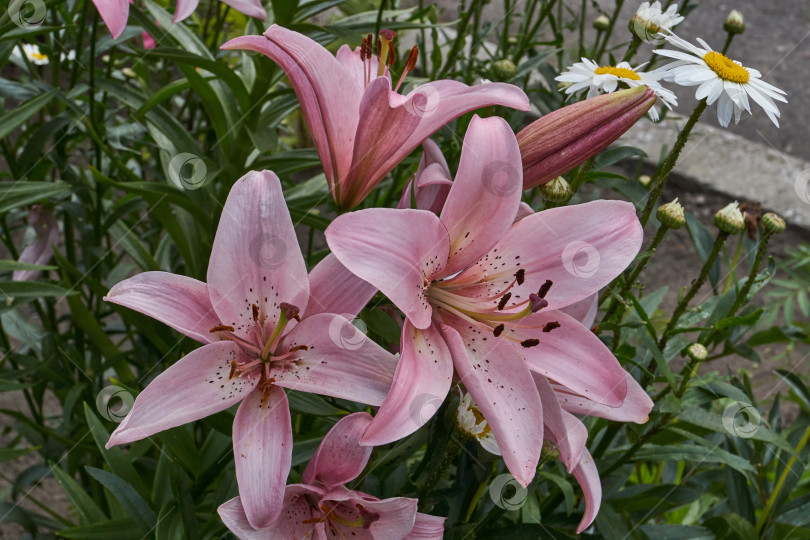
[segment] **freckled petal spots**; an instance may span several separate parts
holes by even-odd
[[[414,432],[431,418],[444,400],[450,388],[453,372],[453,363],[445,341],[435,326],[430,326],[426,329],[418,330],[406,319],[401,336],[401,352],[393,383],[389,393],[363,437],[362,444],[366,445],[377,446],[398,440]]]
[[[326,230],[326,239],[330,248],[344,266],[359,277],[377,287],[397,305],[417,328],[426,328],[430,325],[432,309],[425,296],[425,285],[435,278],[441,276],[446,263],[449,250],[449,242],[446,229],[435,214],[422,210],[373,208],[342,215],[335,219]]]
[[[522,166],[519,148],[511,128],[506,121],[498,117],[482,119],[476,115],[472,120],[465,135],[457,174],[441,214],[441,219],[447,229],[451,244],[446,274],[453,274],[474,263],[490,250],[504,235],[513,222],[519,206],[522,192]]]
[[[286,487],[281,513],[276,521],[266,528],[258,530],[254,529],[247,520],[241,497],[237,497],[221,505],[218,509],[219,515],[225,525],[241,540],[267,540],[271,538],[305,540],[326,540],[323,523],[312,522],[323,515],[319,510],[313,508],[308,501],[308,495],[317,500],[322,494],[316,487],[293,484]]]
[[[239,402],[255,388],[258,380],[258,373],[229,378],[232,360],[243,360],[241,349],[232,341],[223,341],[206,345],[188,354],[157,377],[138,395],[129,414],[113,433],[105,446],[109,447],[142,439],[164,430],[191,422],[221,411]]]
[[[396,367],[396,358],[362,333],[348,320],[339,315],[329,314],[318,314],[304,319],[284,337],[282,351],[288,351],[302,346],[307,347],[294,350],[286,361],[295,365],[271,368],[271,375],[279,386],[291,389],[336,397],[376,406],[381,404],[388,394]]]
[[[116,284],[103,299],[110,302],[132,309],[157,320],[186,335],[202,343],[218,342],[218,337],[210,333],[210,329],[220,324],[219,318],[214,310],[210,300],[207,285],[194,279],[165,272],[152,271],[139,274]]]
[[[367,446],[360,446],[359,441],[372,419],[370,415],[364,412],[359,412],[344,417],[336,423],[324,437],[315,454],[310,460],[302,477],[303,483],[311,485],[317,483],[324,486],[328,489],[334,486],[345,484],[355,479],[364,469],[374,448]]]
[[[348,317],[355,317],[378,291],[374,286],[356,276],[340,263],[334,254],[330,254],[319,263],[312,270],[309,275],[310,295],[306,311],[304,316],[309,316],[320,313],[336,313]]]
[[[234,326],[236,334],[254,341],[253,334],[254,327],[252,305],[256,304],[267,316],[266,328],[271,331],[280,314],[279,304],[285,302],[296,306],[303,312],[306,307],[309,291],[306,268],[278,178],[270,171],[249,173],[237,181],[231,190],[223,209],[210,258],[207,279],[211,300],[223,324]]]
[[[515,347],[507,340],[495,337],[488,331],[457,320],[440,325],[451,352],[457,373],[487,421],[501,450],[507,468],[521,485],[527,486],[534,477],[541,452],[543,437],[543,412],[540,397],[531,375]]]
[[[247,518],[251,526],[256,529],[270,526],[280,516],[292,455],[292,431],[288,400],[282,388],[270,384],[267,389],[255,391],[240,404],[233,425],[233,443],[237,482]]]
[[[626,373],[608,348],[588,329],[572,318],[560,311],[548,311],[542,310],[523,319],[519,323],[522,327],[508,326],[503,334],[518,341],[535,338],[539,340],[539,345],[519,350],[530,369],[564,385],[596,402],[612,407],[619,407],[623,402],[627,392]],[[558,323],[560,326],[548,332],[542,330],[550,323]]]

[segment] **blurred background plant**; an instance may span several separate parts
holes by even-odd
[[[505,0],[493,19],[487,0],[464,0],[457,6],[370,0],[306,0],[267,3],[269,20],[262,24],[215,0],[204,1],[190,18],[175,25],[167,2],[135,0],[125,33],[113,40],[90,0],[14,0],[0,17],[0,136],[0,235],[5,249],[0,264],[2,471],[1,531],[10,536],[81,538],[211,538],[228,535],[215,508],[236,494],[230,436],[232,410],[156,435],[125,450],[103,446],[147,382],[195,346],[160,323],[101,300],[112,285],[138,271],[161,270],[203,279],[222,203],[234,181],[249,170],[269,168],[279,175],[310,268],[327,253],[322,233],[336,212],[292,90],[278,67],[262,55],[220,52],[219,45],[232,36],[260,33],[272,22],[306,33],[334,51],[384,27],[398,32],[395,72],[401,68],[414,41],[422,52],[407,85],[448,77],[473,85],[483,79],[515,83],[528,93],[537,115],[556,110],[566,102],[554,77],[582,55],[614,66],[632,42],[618,0],[605,11],[601,4],[555,0]],[[645,236],[661,241],[656,258],[649,249],[602,296],[596,332],[657,401],[648,424],[634,425],[589,418],[590,447],[602,475],[604,490],[601,513],[586,535],[610,538],[810,538],[810,473],[806,472],[810,431],[810,391],[803,381],[809,328],[810,247],[787,249],[770,222],[754,219],[747,233],[719,231],[686,203],[684,231],[651,218]],[[380,497],[421,495],[421,510],[447,517],[447,538],[569,538],[578,523],[581,493],[552,452],[544,458],[535,481],[525,490],[515,488],[500,460],[454,435],[456,396],[421,431],[398,443],[376,449],[369,466],[353,486]],[[644,208],[650,187],[644,183],[641,149],[618,145],[566,176],[571,190],[561,198],[536,187],[523,197],[535,210],[601,198],[625,198]],[[357,404],[290,391],[295,445],[290,482],[296,482],[324,433],[342,416],[362,409]],[[355,323],[382,345],[397,347],[401,321],[381,295],[363,311]],[[418,150],[379,185],[363,206],[394,206],[418,164]],[[452,166],[457,162],[469,115],[465,115],[433,136]],[[533,116],[493,107],[478,114],[504,116],[517,131]],[[771,377],[752,385],[748,363],[767,365]],[[686,0],[678,10],[688,18],[697,5]],[[458,454],[451,467],[442,461],[449,447]],[[666,251],[668,243],[696,255]],[[712,42],[732,36],[718,28]],[[428,494],[419,489],[428,480],[436,486]],[[714,196],[715,210],[731,202]],[[663,196],[680,194],[669,186]]]

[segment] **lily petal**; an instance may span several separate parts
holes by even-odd
[[[129,8],[129,0],[92,0],[101,17],[111,34],[113,38],[118,38],[123,32],[127,24]]]
[[[588,329],[572,318],[560,311],[550,312],[544,310],[522,319],[520,327],[512,326],[507,327],[503,335],[520,342],[530,339],[539,339],[539,345],[521,348],[521,353],[529,368],[548,378],[558,382],[598,403],[613,407],[621,406],[627,393],[626,373],[610,350]],[[558,326],[548,331],[543,331],[556,324]]]
[[[53,247],[59,240],[59,228],[54,216],[40,205],[33,205],[29,213],[28,221],[35,233],[35,240],[20,253],[19,262],[38,265],[44,265],[50,260],[53,254]],[[12,273],[12,281],[35,281],[42,272],[39,270],[17,270]]]
[[[534,477],[540,456],[543,438],[543,411],[540,397],[531,375],[515,347],[506,340],[494,338],[490,333],[458,320],[449,320],[448,324],[442,324],[441,328],[451,352],[457,373],[486,420],[494,435],[508,469],[518,482],[525,487]]]
[[[546,378],[536,373],[532,373],[535,384],[542,400],[544,429],[545,437],[556,444],[560,453],[560,457],[568,472],[572,472],[579,462],[586,445],[588,435],[586,427],[574,417],[563,410],[552,386]]]
[[[253,17],[262,21],[266,21],[266,12],[260,0],[221,0],[226,4],[232,7],[243,14]]]
[[[247,519],[241,497],[237,497],[223,504],[218,508],[218,512],[224,524],[241,540],[266,540],[270,538],[275,538],[307,540],[326,540],[325,531],[322,523],[309,521],[321,517],[321,512],[310,505],[307,495],[318,497],[322,496],[322,492],[315,487],[293,484],[285,488],[283,507],[279,518],[269,527],[257,530],[252,527]]]
[[[219,340],[210,330],[221,323],[211,303],[207,285],[194,279],[165,272],[152,271],[138,274],[115,285],[102,300],[114,303],[137,311],[161,322],[189,337],[203,343],[211,343]]]
[[[574,477],[576,478],[582,489],[584,494],[586,507],[583,517],[577,529],[578,534],[588,528],[595,518],[598,513],[601,504],[602,488],[597,468],[590,454],[586,449],[577,467],[573,472]]]
[[[161,431],[197,420],[224,410],[240,401],[254,389],[258,381],[258,373],[229,378],[232,360],[236,360],[243,354],[237,344],[231,341],[224,341],[206,345],[190,353],[155,378],[137,397],[129,414],[113,433],[106,447],[127,443],[142,439]]]
[[[445,517],[434,516],[417,512],[413,528],[406,538],[406,540],[441,540],[444,536],[444,527]]]
[[[559,310],[574,318],[587,328],[593,327],[596,316],[598,313],[598,304],[599,306],[598,292],[579,301],[564,307]]]
[[[396,369],[391,390],[362,438],[361,444],[375,446],[386,444],[400,439],[414,432],[423,425],[433,416],[449,392],[453,374],[453,364],[451,356],[443,337],[433,325],[419,331],[406,319],[402,330],[400,359]]]
[[[177,0],[177,3],[174,15],[172,21],[173,23],[177,23],[189,17],[196,9],[200,0]]]
[[[329,519],[326,525],[328,538],[357,538],[363,540],[387,539],[396,540],[402,540],[413,529],[417,513],[417,499],[400,497],[378,500],[360,492],[352,491],[341,487],[325,494],[321,503],[337,503],[336,513],[351,521],[361,518],[365,513],[377,516],[369,525],[362,528],[342,523],[336,519]]]
[[[283,338],[282,353],[289,353],[285,360],[289,367],[271,368],[271,374],[277,385],[290,389],[321,394],[350,400],[376,406],[382,404],[389,391],[396,367],[396,358],[361,332],[346,318],[333,314],[318,314],[304,319]]]
[[[575,393],[561,385],[553,385],[563,409],[575,414],[601,417],[611,420],[623,422],[632,422],[640,424],[646,423],[649,419],[649,414],[654,404],[648,394],[630,374],[626,372],[627,393],[623,402],[619,407],[609,407],[593,401]]]
[[[290,303],[305,312],[309,291],[306,268],[277,175],[269,171],[249,172],[235,183],[225,203],[211,253],[207,277],[210,298],[222,324],[233,326],[236,334],[254,341],[253,304],[267,319],[265,323],[269,335],[279,318],[281,302]]]
[[[364,469],[374,448],[367,446],[360,446],[359,442],[363,434],[372,420],[371,416],[364,412],[358,412],[344,417],[334,425],[322,440],[315,454],[310,460],[302,477],[302,481],[306,484],[313,485],[317,483],[324,486],[328,489],[334,486],[345,484],[355,479]]]
[[[465,136],[457,174],[440,217],[448,232],[450,240],[450,254],[446,274],[452,274],[461,271],[482,257],[501,239],[512,224],[517,213],[522,193],[522,163],[517,141],[508,123],[499,116],[483,119],[475,115],[470,123]]]
[[[292,431],[288,400],[283,389],[271,384],[266,390],[253,391],[240,405],[233,424],[233,440],[237,482],[248,521],[254,529],[268,527],[278,518],[282,511],[287,477],[291,466],[292,452]]]
[[[340,263],[334,254],[330,254],[319,263],[312,270],[309,275],[310,296],[304,318],[319,313],[338,313],[347,318],[354,318],[368,303],[378,290],[374,286],[356,276]]]
[[[330,248],[343,265],[360,278],[375,286],[393,301],[417,328],[427,328],[431,323],[432,308],[425,297],[425,285],[441,274],[445,266],[449,249],[449,240],[445,228],[434,214],[423,210],[374,208],[341,215],[332,222],[326,231],[326,239]]]
[[[643,234],[633,204],[621,201],[601,201],[550,209],[538,212],[515,223],[488,255],[453,279],[454,284],[471,283],[462,293],[473,298],[487,298],[504,290],[513,280],[516,263],[525,270],[524,283],[511,287],[512,301],[507,304],[507,309],[526,299],[549,279],[553,284],[545,298],[548,302],[548,310],[559,309],[589,297],[608,284],[630,264],[640,249]]]
[[[438,145],[429,138],[422,143],[423,155],[413,179],[406,185],[397,208],[412,208],[411,192],[413,188],[417,208],[430,211],[438,215],[441,211],[444,205],[452,184],[452,176],[446,161]]]

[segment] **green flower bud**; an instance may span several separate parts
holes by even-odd
[[[544,199],[553,202],[566,202],[573,195],[573,191],[569,183],[562,177],[559,176],[540,186],[541,195]]]
[[[517,71],[517,67],[511,60],[507,59],[502,59],[493,63],[493,71],[496,77],[501,80],[506,80],[510,79],[516,75]]]
[[[766,231],[771,234],[778,234],[784,232],[786,224],[783,218],[776,214],[771,212],[769,212],[762,215],[761,222]]]
[[[674,229],[679,229],[685,226],[686,222],[683,208],[677,198],[670,202],[659,206],[656,213],[657,219],[665,226]]]
[[[708,352],[705,346],[699,343],[693,343],[687,348],[686,352],[688,357],[692,360],[696,362],[701,362],[705,361],[708,356]]]
[[[639,183],[641,183],[642,186],[647,187],[651,183],[652,179],[649,175],[640,175],[638,179]]]
[[[713,220],[716,227],[722,231],[731,234],[740,234],[745,228],[745,223],[743,214],[739,209],[738,203],[734,202],[726,206],[715,214]]]
[[[610,24],[610,19],[606,15],[602,14],[594,20],[593,25],[594,28],[600,31],[605,31],[609,28]]]
[[[727,17],[723,25],[725,31],[730,34],[742,34],[745,30],[745,25],[743,16],[738,10],[732,10]]]
[[[555,460],[559,459],[560,454],[559,449],[555,443],[549,440],[544,440],[543,443],[541,453],[541,461]]]

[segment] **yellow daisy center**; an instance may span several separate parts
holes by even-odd
[[[595,74],[599,75],[610,74],[622,78],[633,80],[640,80],[641,78],[638,74],[631,69],[627,68],[622,68],[610,66],[604,66],[596,69]]]
[[[45,54],[35,51],[30,54],[31,59],[40,60],[38,61],[46,60],[49,58]]]
[[[715,72],[721,79],[743,84],[747,83],[750,76],[748,71],[743,67],[733,61],[720,52],[710,51],[704,55],[703,59],[707,66]]]

